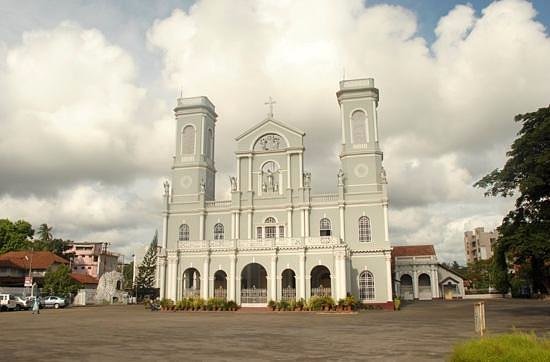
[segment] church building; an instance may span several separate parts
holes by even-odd
[[[176,300],[193,296],[226,298],[244,306],[265,306],[269,300],[308,299],[312,296],[331,296],[336,300],[352,295],[363,303],[392,305],[391,250],[388,232],[388,205],[386,176],[382,165],[383,155],[379,143],[377,108],[380,94],[372,78],[341,81],[336,94],[340,112],[341,136],[340,169],[328,170],[318,177],[334,179],[334,192],[318,194],[311,189],[311,174],[304,169],[304,132],[274,117],[272,110],[265,119],[236,137],[236,170],[228,182],[231,188],[231,197],[227,200],[216,200],[215,138],[217,117],[215,107],[207,97],[179,98],[175,109],[176,127],[176,148],[172,166],[171,184],[165,182],[162,240],[158,255],[157,280],[161,298]]]

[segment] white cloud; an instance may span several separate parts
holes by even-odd
[[[310,169],[315,192],[332,191],[338,166],[339,128],[337,101],[334,95],[345,67],[346,78],[374,76],[381,95],[379,113],[381,138],[390,185],[392,241],[412,243],[434,243],[442,259],[463,259],[462,232],[479,225],[493,228],[511,205],[511,200],[488,200],[470,186],[482,175],[503,164],[505,152],[517,131],[512,116],[547,105],[550,92],[550,41],[543,27],[534,20],[535,10],[527,0],[505,0],[493,3],[479,13],[469,5],[458,5],[439,21],[432,46],[419,36],[416,15],[404,7],[385,5],[366,7],[362,0],[328,1],[231,1],[199,1],[186,11],[176,9],[168,17],[156,20],[142,38],[151,52],[146,56],[129,51],[146,47],[114,44],[113,39],[135,42],[140,36],[111,34],[71,21],[50,28],[26,30],[19,42],[0,43],[0,208],[8,218],[27,218],[35,224],[49,222],[66,238],[110,241],[129,254],[136,242],[148,244],[160,217],[161,176],[169,173],[173,142],[172,100],[165,97],[183,88],[184,96],[209,95],[219,114],[217,147],[218,197],[226,197],[229,184],[226,176],[234,174],[234,136],[263,119],[267,110],[263,104],[270,95],[276,99],[275,116],[306,131],[306,169]],[[142,64],[156,64],[156,56],[164,62],[161,75]],[[111,29],[119,14],[114,11]],[[84,25],[97,18],[84,18]]]
[[[2,171],[0,191],[18,194],[52,192],[63,186],[75,184],[84,180],[102,180],[108,182],[128,181],[141,174],[159,172],[161,160],[167,163],[168,148],[164,140],[169,134],[167,126],[169,112],[166,105],[147,98],[145,89],[136,84],[137,69],[131,56],[121,48],[108,42],[97,29],[84,29],[72,22],[64,22],[53,29],[27,32],[23,34],[22,43],[7,49],[0,72],[0,90],[5,96],[0,106],[1,121],[3,131],[0,137],[0,165]]]
[[[147,34],[151,46],[159,49],[164,59],[164,76],[167,86],[176,89],[182,85],[185,96],[208,95],[217,106],[220,117],[218,124],[218,150],[231,150],[235,146],[231,136],[262,119],[265,112],[263,101],[271,94],[277,101],[275,116],[306,130],[308,154],[305,167],[312,169],[314,188],[324,191],[333,188],[332,178],[322,176],[338,168],[333,150],[337,148],[339,129],[335,92],[344,67],[348,77],[374,77],[381,92],[380,125],[386,166],[390,180],[390,197],[397,212],[392,219],[392,235],[410,242],[421,242],[425,239],[440,245],[445,258],[452,252],[462,253],[462,234],[466,219],[478,218],[479,225],[488,220],[499,220],[506,210],[496,206],[509,202],[484,199],[481,192],[471,188],[477,177],[501,165],[504,159],[504,145],[509,145],[517,129],[512,120],[514,115],[544,106],[550,91],[550,74],[546,69],[550,61],[550,42],[542,26],[534,20],[535,12],[531,4],[520,0],[506,0],[491,4],[478,17],[471,5],[458,5],[441,19],[436,29],[436,41],[430,48],[418,34],[415,15],[403,7],[383,5],[366,7],[360,1],[240,2],[199,1],[187,12],[176,10],[167,18],[156,22]],[[217,166],[224,172],[233,173],[233,161],[230,152],[217,154]],[[423,210],[412,218],[406,218],[400,210]],[[469,209],[452,207],[458,203],[465,203]],[[332,170],[326,170],[326,159],[331,159]],[[445,209],[446,217],[441,216],[441,209]]]

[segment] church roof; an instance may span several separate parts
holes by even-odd
[[[392,253],[392,259],[396,257],[417,256],[427,256],[436,255],[435,250],[433,245],[408,245],[404,246],[393,246]]]
[[[251,133],[269,123],[272,123],[291,132],[296,134],[300,136],[304,136],[305,134],[306,133],[298,129],[290,126],[284,122],[276,120],[272,118],[266,118],[265,120],[255,125],[247,130],[237,137],[236,136],[235,140],[238,141]]]

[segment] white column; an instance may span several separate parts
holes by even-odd
[[[159,278],[160,298],[162,299],[166,297],[166,287],[165,289],[166,283],[166,261],[165,257],[161,256],[159,258]]]
[[[309,209],[305,209],[304,211],[305,225],[305,236],[308,237],[310,236],[310,213]]]
[[[201,121],[201,138],[200,136],[201,142],[201,155],[204,155],[205,153],[205,139],[204,124],[205,118],[206,117],[202,116]]]
[[[286,230],[287,237],[293,237],[292,226],[292,209],[288,209],[287,212],[287,232]]]
[[[168,222],[168,213],[164,213],[163,218],[163,226],[162,241],[161,245],[163,249],[166,249],[167,248],[167,244]]]
[[[378,142],[378,126],[377,115],[377,111],[376,107],[375,102],[372,102],[374,122],[374,131],[375,141]]]
[[[252,235],[253,235],[252,224],[252,211],[249,211],[247,214],[247,236],[249,240],[253,238]]]
[[[205,216],[202,212],[200,215],[199,224],[199,240],[205,240],[204,226]]]
[[[179,256],[178,257],[176,261],[176,300],[181,300],[183,296],[182,285],[182,277],[181,262]]]
[[[274,255],[271,258],[271,269],[270,274],[271,274],[270,278],[271,282],[271,288],[270,286],[271,291],[270,295],[272,300],[277,300],[277,257],[278,256]]]
[[[291,188],[291,155],[289,152],[287,155],[287,188]]]
[[[240,214],[241,213],[237,212],[235,214],[235,238],[238,239],[240,238]]]
[[[301,153],[299,153],[299,182],[300,188],[303,188],[303,154]]]
[[[345,298],[346,296],[346,270],[345,263],[346,261],[345,256],[345,252],[342,252],[337,254],[337,264],[336,262],[337,270],[337,275],[338,279],[337,280],[338,290],[337,297],[338,299]]]
[[[305,281],[306,281],[305,274],[305,251],[300,253],[299,258],[299,292],[298,297],[301,298],[306,298],[306,293],[305,295],[306,290]]]
[[[168,267],[169,273],[168,271],[169,279],[168,277],[169,282],[167,286],[167,297],[175,301],[176,299],[176,286],[177,288],[176,279],[176,275],[177,257],[173,255],[169,255],[168,258]]]
[[[345,240],[345,220],[344,207],[342,206],[339,207],[340,225],[340,237],[344,242]]]
[[[252,158],[251,154],[248,158],[248,191],[252,191],[252,178],[253,174],[252,167]]]
[[[392,284],[393,277],[391,271],[391,254],[389,251],[385,256],[386,266],[387,286],[386,284],[387,292],[387,300],[389,301],[393,301]]]
[[[418,299],[419,298],[418,287],[418,272],[415,270],[413,270],[413,297],[414,299]]]
[[[240,168],[241,158],[239,157],[237,157],[237,187],[237,191],[240,191],[240,185],[241,181]]]
[[[235,239],[235,214],[233,211],[231,214],[231,239]]]
[[[436,270],[433,266],[431,269],[431,275],[430,277],[432,293],[432,298],[437,298],[439,297],[438,292],[438,283]]]
[[[236,255],[232,254],[231,256],[230,254],[230,269],[229,284],[228,288],[229,300],[231,300],[235,301],[236,285],[235,275],[236,267]]]
[[[305,210],[303,209],[300,210],[301,218],[301,237],[304,237],[305,235]]]
[[[208,255],[204,257],[203,266],[203,273],[201,283],[201,292],[202,296],[205,300],[209,298],[209,257]]]
[[[341,117],[341,129],[342,131],[341,136],[342,138],[341,143],[344,144],[346,143],[345,136],[346,138],[345,129],[346,131],[345,124],[345,120],[343,107],[341,105],[340,109]]]
[[[385,241],[388,242],[389,242],[388,219],[388,206],[386,202],[383,207],[384,213],[384,222],[385,230],[384,228],[385,236]]]

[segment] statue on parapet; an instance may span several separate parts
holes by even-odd
[[[164,194],[166,195],[170,194],[169,193],[170,186],[168,181],[166,180],[163,184],[164,190]]]
[[[342,169],[339,169],[339,171],[337,175],[338,179],[338,186],[343,186],[344,184],[344,173]]]
[[[232,176],[230,176],[229,179],[230,179],[231,187],[231,191],[237,191],[237,178]]]

